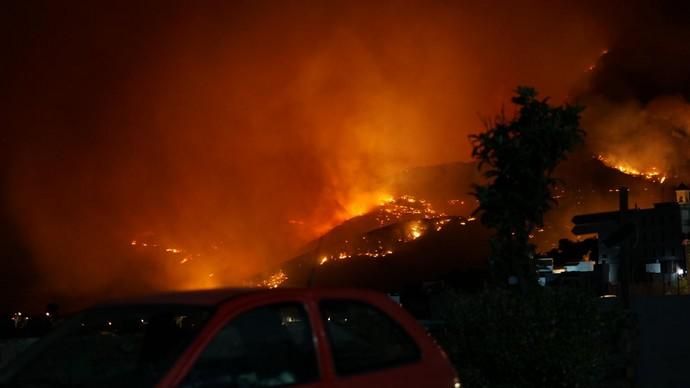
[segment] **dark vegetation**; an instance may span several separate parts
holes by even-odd
[[[432,314],[445,322],[445,327],[436,336],[456,366],[464,387],[470,388],[605,387],[629,387],[630,370],[635,354],[635,325],[629,314],[618,304],[600,299],[594,295],[577,289],[531,289],[525,294],[497,288],[473,294],[467,294],[452,290],[444,290],[432,303]]]
[[[585,136],[579,122],[582,107],[568,105],[552,107],[547,99],[538,99],[536,90],[520,86],[512,102],[518,107],[515,116],[509,120],[503,113],[487,126],[486,132],[471,136],[473,155],[486,179],[486,184],[475,186],[474,194],[479,201],[478,213],[483,224],[492,230],[490,264],[493,281],[492,287],[468,294],[449,287],[431,298],[430,315],[445,325],[434,332],[455,364],[464,387],[474,388],[543,387],[605,387],[628,386],[635,339],[635,326],[628,313],[614,300],[602,299],[589,288],[562,284],[546,288],[540,287],[536,284],[535,247],[528,237],[538,228],[543,227],[545,214],[557,204],[553,193],[559,181],[552,176],[556,168]],[[551,252],[560,263],[578,260],[597,245],[595,240],[578,243],[561,240],[558,248]]]

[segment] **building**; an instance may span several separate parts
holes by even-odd
[[[653,208],[643,209],[636,208],[630,209],[628,205],[628,188],[619,188],[619,209],[615,211],[578,215],[573,218],[574,227],[572,231],[576,235],[596,234],[598,238],[598,251],[597,264],[602,266],[603,280],[613,285],[619,284],[621,274],[627,273],[628,279],[634,282],[639,282],[649,278],[648,272],[657,272],[666,282],[674,282],[687,271],[689,255],[687,243],[690,235],[690,188],[681,184],[676,190],[676,202],[656,203]],[[622,271],[625,258],[629,258],[629,269]]]

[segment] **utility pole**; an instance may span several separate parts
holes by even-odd
[[[619,227],[621,241],[620,245],[621,249],[619,253],[620,260],[619,269],[620,294],[624,307],[627,308],[630,306],[630,298],[631,258],[632,251],[631,246],[632,238],[634,235],[635,227],[629,221],[629,209],[628,205],[629,197],[629,192],[628,188],[623,186],[619,188]]]

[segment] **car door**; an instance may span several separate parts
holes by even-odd
[[[323,298],[318,301],[318,307],[332,360],[332,369],[335,375],[332,386],[337,387],[379,388],[391,386],[400,387],[452,387],[454,383],[455,373],[439,349],[430,345],[430,339],[421,337],[419,332],[411,333],[392,316],[374,303],[354,298],[336,297],[334,298]]]
[[[319,365],[316,340],[313,333],[309,315],[303,301],[285,301],[275,301],[253,306],[235,314],[225,322],[220,327],[205,344],[179,382],[179,387],[190,388],[217,387],[276,387],[285,386],[311,388],[324,387]]]

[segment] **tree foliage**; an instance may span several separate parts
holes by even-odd
[[[557,181],[552,175],[556,167],[576,145],[583,141],[584,133],[580,126],[580,117],[583,107],[570,105],[550,106],[548,98],[538,99],[537,91],[530,87],[518,87],[512,102],[518,109],[514,117],[509,120],[503,112],[491,123],[487,123],[487,131],[470,136],[473,148],[472,154],[489,183],[483,185],[476,185],[473,193],[479,201],[478,210],[482,223],[495,231],[492,242],[491,266],[496,280],[502,283],[509,276],[516,276],[524,286],[534,275],[532,258],[535,247],[529,243],[529,236],[535,228],[543,226],[544,214],[555,205],[552,192]]]

